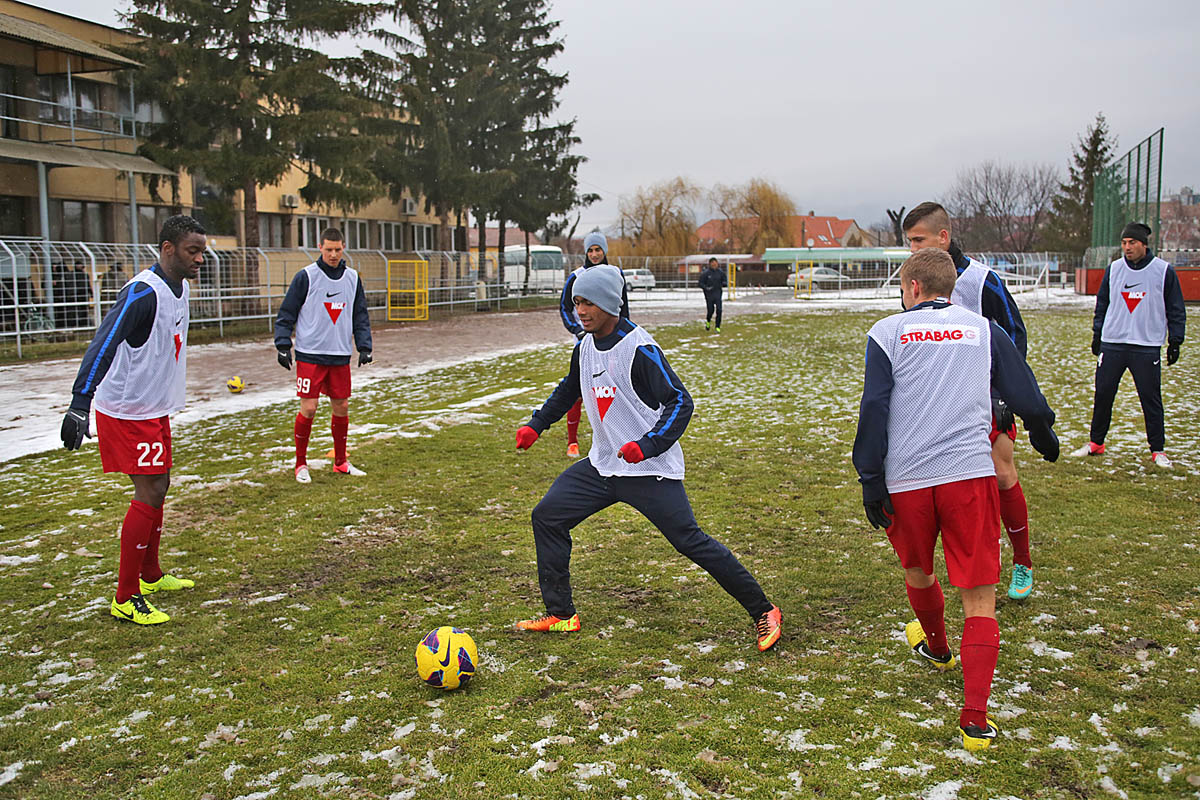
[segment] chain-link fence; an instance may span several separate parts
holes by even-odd
[[[1082,261],[1082,266],[1092,269],[1102,269],[1107,267],[1114,261],[1122,257],[1121,247],[1115,246],[1091,247],[1086,251]],[[1200,268],[1200,249],[1165,249],[1154,253],[1169,264],[1178,268]]]
[[[1162,153],[1164,129],[1160,129],[1097,174],[1094,183],[1092,233],[1092,247],[1115,246],[1119,244],[1121,231],[1128,222],[1142,222],[1152,227],[1150,245],[1156,248],[1159,239]]]

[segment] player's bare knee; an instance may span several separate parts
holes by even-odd
[[[349,406],[349,402],[348,398],[344,399],[330,399],[332,414],[335,416],[348,416]]]
[[[920,567],[916,568],[908,568],[904,569],[905,580],[908,585],[916,589],[923,589],[933,585],[936,579],[932,574],[925,573]]]

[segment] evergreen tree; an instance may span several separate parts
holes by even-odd
[[[1099,112],[1094,121],[1073,147],[1067,180],[1060,184],[1059,191],[1052,200],[1051,215],[1042,238],[1043,246],[1051,250],[1082,254],[1091,244],[1093,197],[1095,178],[1113,159],[1118,140],[1110,133],[1104,114]]]
[[[308,204],[355,208],[377,197],[382,189],[367,164],[376,143],[362,133],[364,116],[378,112],[368,93],[381,85],[387,62],[372,54],[337,59],[324,52],[328,42],[338,35],[365,33],[389,5],[348,0],[134,0],[126,21],[145,39],[129,48],[128,53],[146,66],[139,82],[141,96],[158,103],[166,120],[148,130],[141,151],[164,165],[197,173],[227,194],[243,190],[245,214],[244,245],[258,246],[257,186],[277,184],[296,166],[308,179],[300,191]]]

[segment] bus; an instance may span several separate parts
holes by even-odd
[[[567,267],[566,259],[560,247],[540,244],[529,246],[529,266],[528,287],[531,292],[560,292],[564,284]],[[524,244],[507,246],[504,252],[504,283],[510,292],[522,290],[526,285],[526,248]]]

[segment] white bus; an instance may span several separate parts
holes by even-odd
[[[528,287],[531,292],[548,292],[561,291],[564,284],[567,264],[566,259],[560,247],[549,245],[529,245],[529,266]],[[504,252],[504,281],[509,291],[521,291],[526,285],[526,248],[524,244],[507,246]]]

